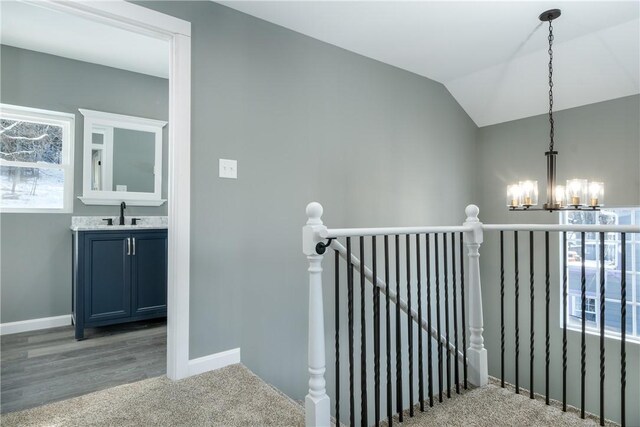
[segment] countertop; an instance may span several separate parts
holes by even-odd
[[[107,231],[149,229],[168,229],[168,221],[166,216],[140,216],[135,218],[139,218],[137,225],[131,225],[131,216],[125,218],[125,225],[117,225],[119,221],[119,217],[105,216],[73,216],[70,228],[73,231]],[[111,218],[114,225],[109,226],[104,219]]]

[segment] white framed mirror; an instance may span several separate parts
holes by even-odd
[[[117,205],[124,201],[133,206],[159,206],[167,200],[161,198],[162,184],[162,129],[168,122],[158,120],[83,109],[78,109],[84,117],[83,160],[83,194],[79,199],[84,203],[90,205]]]

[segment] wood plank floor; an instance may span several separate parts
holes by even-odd
[[[5,413],[30,408],[116,386],[166,374],[166,319],[159,319],[85,330],[86,340],[75,341],[73,327],[69,326],[2,336],[0,340],[0,412]]]

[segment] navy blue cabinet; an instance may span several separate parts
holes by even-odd
[[[167,230],[135,230],[75,231],[73,238],[73,279],[72,310],[76,339],[84,339],[84,328],[134,321],[166,316],[167,294]]]
[[[166,231],[162,233],[145,233],[136,235],[133,244],[132,251],[134,255],[132,259],[131,277],[132,289],[131,295],[132,299],[132,315],[137,316],[156,313],[166,315],[167,293],[167,236]],[[165,285],[160,288],[159,283]]]

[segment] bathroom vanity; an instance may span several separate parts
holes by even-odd
[[[73,217],[71,229],[73,234],[72,245],[73,252],[72,263],[72,317],[75,328],[75,337],[78,341],[84,338],[84,328],[95,327],[161,317],[165,317],[167,312],[167,232],[166,217],[141,217],[136,225],[107,225],[102,217]]]

